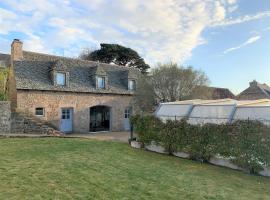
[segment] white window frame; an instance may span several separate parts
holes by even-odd
[[[136,90],[136,81],[134,80],[129,80],[128,83],[128,90],[132,91]],[[131,85],[131,83],[132,83],[132,84]]]
[[[106,85],[105,87],[106,84],[106,80],[105,77],[101,76],[97,76],[97,88],[100,89],[105,89]],[[100,83],[99,80],[102,80],[103,84],[103,85],[98,84]]]
[[[35,116],[42,117],[46,116],[45,115],[45,108],[43,107],[36,107],[35,110]],[[42,109],[42,115],[38,114],[37,113],[37,109]]]
[[[56,72],[56,85],[61,86],[65,86],[66,84],[66,73],[60,72]],[[63,79],[64,82],[58,82],[59,78],[58,80],[58,75],[62,75],[64,76],[60,78],[64,78]]]

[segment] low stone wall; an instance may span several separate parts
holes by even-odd
[[[0,101],[0,133],[8,133],[10,132],[11,124],[11,115],[10,102],[8,101]]]
[[[46,122],[41,120],[36,117],[22,113],[16,112],[12,112],[11,115],[11,131],[9,131],[13,134],[38,134],[51,135],[58,136],[62,134],[61,132],[57,130]]]

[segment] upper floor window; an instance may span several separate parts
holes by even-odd
[[[101,89],[104,89],[105,87],[105,77],[102,77],[98,76],[97,79],[97,87]]]
[[[131,90],[135,90],[136,88],[136,84],[135,80],[129,80],[128,83],[128,89]]]
[[[56,75],[56,84],[62,86],[66,85],[66,74],[64,73],[57,72]]]
[[[42,107],[38,107],[36,108],[35,109],[35,115],[38,116],[44,116],[45,112],[44,113],[45,109]]]

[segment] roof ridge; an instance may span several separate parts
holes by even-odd
[[[99,65],[97,64],[101,64],[109,66],[114,66],[127,69],[132,69],[132,67],[129,67],[121,65],[112,64],[101,62],[88,60],[84,60],[79,58],[75,58],[62,56],[55,55],[44,53],[29,51],[27,51],[23,50],[23,52],[31,53],[36,54],[47,56],[55,57],[58,58],[62,59],[75,60],[87,63],[93,63]]]
[[[254,100],[246,102],[240,100],[239,102],[238,100],[239,104],[238,106],[240,107],[243,106],[244,107],[245,106],[257,104],[266,102],[270,102],[270,100],[268,99],[256,99],[258,100]]]
[[[208,88],[221,89],[229,90],[229,88],[221,87],[208,86],[210,87]]]
[[[5,55],[10,56],[10,54],[6,53],[1,53],[0,51],[0,55]]]

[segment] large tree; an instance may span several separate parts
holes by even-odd
[[[83,59],[97,61],[107,63],[112,63],[125,66],[138,68],[142,73],[146,73],[149,68],[150,68],[148,64],[146,64],[143,58],[139,56],[139,55],[135,50],[116,44],[103,44],[105,43],[99,45],[102,47],[98,50],[91,51],[87,50],[81,53],[80,57]]]
[[[191,67],[185,68],[173,63],[166,64],[161,64],[156,67],[152,69],[149,75],[142,75],[138,81],[136,93],[134,97],[135,104],[143,111],[151,111],[161,102],[168,102],[198,98],[206,99],[210,97],[211,93],[208,88],[209,81],[206,75],[202,71],[195,70]]]

